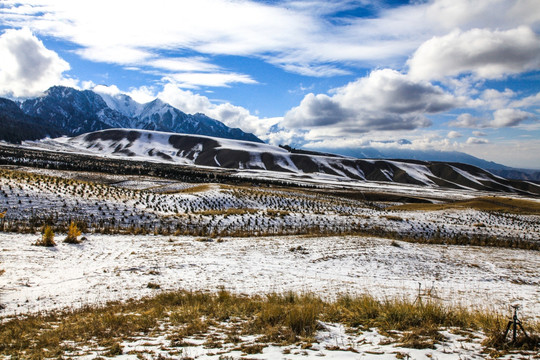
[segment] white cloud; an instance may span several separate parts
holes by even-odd
[[[156,96],[165,102],[170,104],[184,112],[192,114],[200,112],[204,113],[210,109],[213,105],[207,97],[192,92],[192,91],[179,89],[179,87],[172,83],[168,83],[163,86],[162,92],[161,90]]]
[[[283,119],[280,118],[264,118],[262,119],[257,116],[252,114],[245,108],[228,103],[215,104],[207,97],[193,92],[189,90],[182,89],[173,83],[167,83],[159,93],[155,96],[177,108],[187,113],[203,113],[208,116],[218,120],[230,127],[242,129],[244,131],[253,133],[264,140],[270,139],[270,128]],[[277,137],[273,133],[272,137]]]
[[[218,72],[220,69],[220,67],[210,63],[207,59],[200,57],[192,57],[190,58],[160,58],[148,61],[147,63],[148,65],[159,69],[163,69],[171,71],[182,72]]]
[[[510,108],[494,110],[492,119],[488,119],[474,116],[468,113],[465,113],[458,116],[456,120],[449,122],[450,126],[465,128],[493,128],[514,127],[519,125],[523,122],[534,117],[534,115],[530,113],[518,109]]]
[[[484,137],[488,135],[484,132],[480,131],[473,131],[472,134],[477,137]]]
[[[50,86],[62,84],[70,86],[76,85],[76,80],[65,78],[63,74],[70,69],[69,64],[58,56],[58,54],[46,48],[43,43],[39,40],[27,29],[19,30],[6,30],[0,37],[0,95],[14,97],[30,97],[39,95]]]
[[[321,94],[316,95],[311,93],[305,96],[300,105],[290,110],[285,116],[284,125],[293,128],[320,127],[328,128],[333,127],[343,133],[359,133],[380,130],[409,130],[429,126],[431,122],[423,114],[436,113],[451,109],[461,103],[461,100],[445,92],[440,88],[426,82],[412,80],[405,75],[390,69],[372,71],[369,76],[357,80],[332,91],[332,96]]]
[[[533,95],[517,100],[513,101],[510,105],[512,107],[525,107],[523,108],[536,106],[536,107],[540,106],[540,92],[536,93],[538,94]]]
[[[279,62],[275,62],[275,64],[281,67],[285,70],[289,72],[295,73],[306,76],[317,77],[328,77],[342,75],[347,75],[351,72],[329,65],[321,65],[299,64],[282,64]]]
[[[458,116],[455,120],[449,122],[450,127],[451,126],[463,128],[472,128],[481,127],[486,121],[485,119],[471,115],[470,113],[463,113]]]
[[[447,135],[448,138],[453,139],[462,137],[464,136],[460,133],[456,131],[450,131]]]
[[[229,71],[193,58],[169,60],[163,51],[181,53],[187,50],[203,54],[238,55],[264,55],[270,52],[290,52],[295,46],[292,38],[308,36],[310,32],[321,27],[312,17],[283,8],[249,1],[203,0],[193,2],[158,0],[151,3],[140,1],[116,1],[96,0],[90,3],[61,0],[53,2],[45,0],[5,1],[0,11],[1,23],[17,26],[27,26],[40,33],[64,39],[80,46],[76,53],[89,60],[132,66],[147,66],[176,73],[205,71],[214,74],[227,75]],[[223,79],[217,82],[209,80],[209,76],[199,77],[204,83],[196,85],[221,86]],[[40,11],[36,12],[32,6],[39,6]],[[17,8],[17,14],[12,13]]]
[[[492,110],[508,107],[508,106],[512,98],[514,98],[517,94],[510,89],[506,89],[502,92],[494,89],[486,89],[481,93],[480,99],[483,103],[478,104]]]
[[[390,135],[386,132],[376,132],[368,134],[363,134],[357,137],[352,137],[318,138],[316,137],[303,146],[305,148],[334,151],[365,148],[386,149],[418,150],[455,151],[461,149],[462,144],[450,140],[446,137],[441,135],[438,131],[423,130],[419,130],[414,132],[409,133],[406,139],[400,138],[403,134],[399,132]]]
[[[487,144],[490,142],[486,139],[479,138],[473,137],[469,137],[466,142],[469,145],[480,145]]]
[[[425,12],[424,16],[439,28],[453,29],[458,28],[466,29],[469,28],[493,28],[506,29],[515,27],[524,24],[536,24],[540,19],[540,4],[535,0],[491,0],[487,1],[469,0],[437,0],[435,1],[429,1],[425,7]]]
[[[476,145],[466,145],[462,150],[472,155],[484,159],[504,164],[508,166],[519,168],[533,168],[540,169],[540,166],[538,160],[538,154],[540,154],[540,142],[537,137],[530,140],[523,139],[519,141],[515,141],[514,139],[500,140],[486,144]]]
[[[118,94],[123,93],[116,85],[110,85],[110,86],[99,84],[101,85],[94,85],[92,88],[95,92],[113,96]]]
[[[137,88],[130,88],[128,93],[127,94],[131,97],[136,101],[140,103],[146,103],[151,101],[155,99],[157,97],[153,94],[155,94],[155,90],[154,87],[150,86],[141,86]]]
[[[445,36],[432,38],[421,45],[408,62],[409,68],[409,73],[413,78],[430,80],[470,73],[482,78],[499,78],[505,75],[520,73],[531,70],[540,69],[540,39],[529,27],[523,26],[519,28],[503,31],[484,29],[474,29],[464,32],[456,30]]]
[[[257,82],[249,76],[244,74],[230,73],[201,73],[188,72],[184,73],[179,73],[171,74],[161,80],[166,81],[171,81],[181,87],[195,89],[201,86],[222,87],[226,87],[233,83],[256,84]]]
[[[131,66],[148,66],[171,71],[217,72],[213,70],[202,70],[205,64],[196,64],[196,70],[187,70],[183,65],[165,64],[163,52],[182,53],[186,50],[206,55],[234,55],[258,57],[289,71],[311,76],[330,76],[346,72],[343,66],[374,64],[387,66],[407,56],[431,36],[443,36],[453,29],[459,28],[466,32],[475,27],[506,30],[522,25],[538,27],[540,8],[537,0],[497,0],[485,1],[463,0],[435,0],[388,8],[371,1],[334,1],[330,3],[318,0],[302,0],[270,2],[216,0],[182,1],[155,0],[151,3],[143,1],[118,1],[96,0],[92,2],[33,0],[4,0],[0,12],[0,24],[17,27],[27,26],[36,32],[69,41],[81,47],[76,52],[87,59]],[[337,12],[363,7],[373,12],[375,16],[354,18],[333,18]]]
[[[129,65],[145,63],[154,57],[150,52],[133,47],[117,44],[119,45],[105,46],[94,46],[76,50],[75,53],[88,60],[107,63],[113,63],[123,65]]]
[[[530,113],[515,109],[499,109],[494,112],[494,116],[493,120],[488,123],[487,126],[499,128],[500,127],[510,127],[519,125],[522,122],[532,117]]]

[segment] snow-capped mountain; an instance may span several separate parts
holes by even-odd
[[[24,101],[21,105],[21,109],[28,115],[40,118],[46,125],[54,127],[64,134],[73,135],[114,127],[123,127],[129,120],[126,116],[108,107],[102,97],[95,93],[89,90],[81,91],[67,87],[55,86],[47,90],[44,96]]]
[[[104,93],[99,93],[109,107],[134,120],[129,126],[122,127],[189,134],[196,134],[251,141],[258,142],[263,142],[253,135],[236,128],[229,128],[224,124],[205,115],[200,113],[194,114],[187,114],[172,106],[158,99],[152,101],[145,104],[140,104],[127,95],[123,94],[117,94],[113,95]]]
[[[119,93],[114,95],[107,93],[96,91],[94,90],[97,94],[101,96],[102,98],[111,109],[115,110],[124,115],[131,118],[136,118],[143,111],[144,105],[139,103],[135,101],[128,95]]]
[[[88,90],[80,91],[72,88],[60,86],[54,86],[47,90],[44,96],[24,101],[20,107],[25,115],[38,119],[42,126],[51,129],[50,133],[56,135],[76,135],[111,128],[131,128],[204,135],[259,142],[263,142],[254,135],[235,128],[230,128],[218,121],[210,118],[203,114],[187,114],[158,99],[146,104],[140,104],[125,94],[109,95]],[[35,137],[26,137],[26,139],[35,139]],[[19,121],[15,117],[12,122]]]
[[[372,160],[322,154],[294,153],[285,148],[258,143],[204,136],[169,133],[144,130],[110,129],[72,137],[66,137],[29,144],[35,147],[42,147],[50,150],[76,152],[128,159],[179,164],[237,170],[241,172],[248,171],[254,176],[270,172],[283,174],[282,177],[299,176],[316,180],[353,181],[373,181],[459,189],[495,191],[540,195],[540,186],[530,183],[504,179],[474,166],[457,163],[431,162],[410,160]]]

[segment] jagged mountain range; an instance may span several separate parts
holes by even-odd
[[[317,181],[373,181],[470,190],[497,191],[530,195],[540,195],[540,186],[532,183],[501,178],[477,167],[460,163],[431,162],[412,160],[371,160],[324,154],[291,152],[291,149],[258,143],[204,136],[179,134],[140,130],[110,129],[76,136],[44,140],[24,145],[50,150],[74,153],[75,152],[127,159],[173,163],[182,165],[199,166],[227,169],[233,169],[243,172],[249,171],[252,176],[264,176],[265,172],[281,173],[284,179],[293,176],[299,176]]]
[[[236,128],[230,128],[222,123],[203,114],[187,114],[176,108],[157,99],[145,104],[140,104],[127,95],[123,94],[112,95],[88,90],[80,91],[69,87],[55,86],[47,90],[43,96],[18,103],[8,99],[0,98],[0,140],[16,143],[26,140],[34,140],[49,137],[53,138],[65,135],[71,136],[111,128],[143,129],[179,133],[195,134],[257,142],[262,143],[256,136]],[[540,182],[540,171],[517,169],[490,162],[460,152],[426,151],[387,150],[383,152],[373,148],[363,148],[361,149],[342,149],[340,154],[357,158],[406,159],[461,162],[477,166],[504,177],[516,179]],[[336,149],[322,149],[326,152],[331,152]]]
[[[102,94],[87,90],[82,91],[67,87],[55,86],[47,90],[43,96],[36,98],[28,99],[21,103],[17,103],[7,99],[0,98],[0,124],[6,123],[10,128],[19,129],[18,133],[8,132],[0,132],[0,140],[11,142],[17,142],[64,135],[71,136],[111,128],[130,128],[205,135],[258,142],[263,142],[253,134],[244,132],[240,129],[228,127],[224,124],[203,114],[187,114],[172,106],[157,99],[146,104],[139,104],[130,97],[124,94],[112,95]]]

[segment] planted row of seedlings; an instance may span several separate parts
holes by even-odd
[[[469,210],[446,212],[403,212],[374,207],[372,203],[324,194],[319,195],[296,189],[255,188],[213,185],[196,186],[175,192],[159,193],[154,191],[127,189],[121,187],[37,174],[32,174],[4,169],[0,171],[0,211],[6,211],[6,216],[0,220],[0,230],[14,232],[37,232],[45,225],[50,225],[57,231],[64,231],[73,220],[90,232],[146,234],[150,233],[207,236],[236,236],[314,234],[328,235],[347,234],[371,234],[379,236],[401,237],[414,241],[449,243],[484,243],[495,244],[506,243],[510,246],[524,247],[526,242],[538,247],[540,230],[539,217],[531,215],[503,214]]]

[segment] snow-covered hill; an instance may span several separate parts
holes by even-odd
[[[263,176],[269,172],[280,173],[282,177],[293,176],[304,176],[322,180],[391,182],[431,187],[439,187],[534,194],[540,194],[540,186],[530,183],[504,179],[479,168],[467,164],[402,160],[374,160],[313,154],[291,153],[286,149],[265,144],[203,136],[160,132],[144,130],[110,129],[71,137],[65,137],[33,143],[32,146],[45,147],[51,150],[89,153],[98,155],[199,166],[249,171],[254,176]]]

